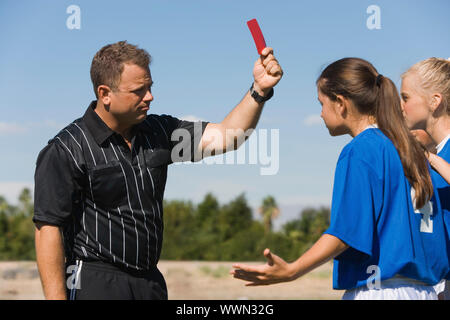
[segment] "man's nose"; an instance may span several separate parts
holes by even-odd
[[[151,92],[151,90],[147,90],[147,91],[143,99],[145,101],[152,101],[154,98]]]

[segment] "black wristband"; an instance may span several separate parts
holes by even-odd
[[[253,86],[253,82],[250,89],[250,93],[252,97],[253,97],[256,102],[261,103],[262,103],[268,100],[272,97],[274,93],[274,89],[272,88],[266,96],[262,96],[257,93],[254,89]]]

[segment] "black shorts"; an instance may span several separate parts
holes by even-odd
[[[126,270],[104,262],[91,262],[78,260],[74,265],[70,266],[66,269],[68,273],[66,278],[67,290],[67,299],[72,300],[168,300],[167,287],[163,276],[157,268],[147,271],[142,271]]]

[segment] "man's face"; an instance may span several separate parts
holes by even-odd
[[[128,125],[133,125],[141,122],[146,119],[147,113],[150,107],[150,103],[153,99],[153,95],[151,93],[151,87],[153,83],[149,69],[144,69],[134,64],[125,64],[121,75],[120,82],[117,89],[111,91],[111,102],[109,106],[111,114],[122,123]]]

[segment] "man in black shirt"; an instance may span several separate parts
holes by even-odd
[[[249,92],[221,123],[195,122],[184,121],[167,115],[146,115],[153,97],[151,91],[152,79],[149,67],[150,57],[147,51],[123,41],[103,47],[95,56],[91,66],[91,77],[97,99],[90,104],[82,118],[76,120],[60,131],[38,155],[35,177],[35,213],[37,262],[46,299],[167,299],[167,290],[164,279],[157,267],[162,245],[163,225],[163,197],[167,175],[167,166],[176,161],[196,161],[203,157],[236,149],[235,140],[242,140],[246,131],[256,126],[265,101],[272,96],[274,87],[282,77],[282,70],[274,56],[272,48],[266,48],[255,64],[253,74],[255,80]]]

